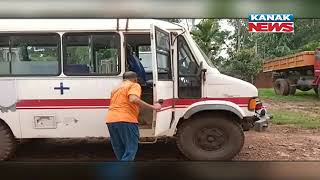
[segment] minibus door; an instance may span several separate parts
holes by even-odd
[[[153,88],[154,102],[158,102],[162,104],[162,109],[156,113],[154,110],[153,119],[153,125],[155,136],[159,136],[166,135],[166,133],[170,128],[171,124],[173,120],[173,90],[172,63],[172,59],[170,43],[170,33],[165,30],[151,24],[151,49],[152,55],[153,77]]]

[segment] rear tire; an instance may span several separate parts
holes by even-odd
[[[188,159],[193,160],[230,160],[240,152],[243,146],[244,142],[244,134],[242,129],[240,125],[233,119],[227,118],[226,116],[219,114],[214,114],[214,117],[211,113],[206,113],[195,117],[191,120],[192,119],[188,120],[178,127],[177,138],[177,145],[180,150]]]
[[[285,96],[289,95],[289,84],[287,80],[283,79],[278,79],[274,82],[274,86],[273,84],[275,92],[277,95],[281,95]]]
[[[289,90],[289,95],[294,95],[296,92],[296,88],[297,90],[296,86],[292,86],[296,84],[291,80],[287,79]]]
[[[320,99],[320,85],[318,85],[318,88],[315,88],[315,92],[316,92],[318,98]]]
[[[8,160],[13,154],[16,146],[16,142],[14,137],[11,131],[7,125],[0,121],[0,161]]]

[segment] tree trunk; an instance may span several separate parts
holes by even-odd
[[[257,36],[255,39],[255,54],[256,58],[258,54],[258,47],[257,40]]]

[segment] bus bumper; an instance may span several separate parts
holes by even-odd
[[[269,120],[273,118],[273,116],[268,114],[266,109],[265,108],[261,108],[263,109],[256,110],[256,116],[255,114],[256,120],[253,125],[254,125],[253,128],[256,131],[260,132],[264,130],[268,127],[269,121]]]

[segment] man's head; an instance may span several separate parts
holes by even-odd
[[[125,72],[123,75],[123,80],[128,80],[133,82],[137,82],[137,79],[138,77],[136,73],[131,71],[127,71],[129,72]]]

